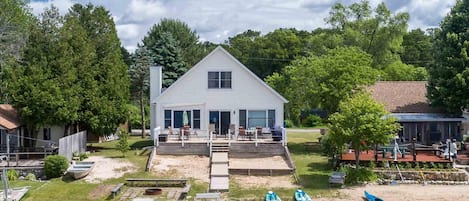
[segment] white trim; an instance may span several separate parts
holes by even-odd
[[[169,109],[174,108],[187,107],[202,106],[206,104],[207,103],[169,103],[167,104],[162,104],[162,108],[164,109],[167,108]]]

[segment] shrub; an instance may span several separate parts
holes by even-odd
[[[294,127],[294,124],[292,120],[286,119],[285,122],[285,127],[290,128]]]
[[[44,162],[44,168],[45,174],[47,178],[54,178],[61,177],[67,169],[69,164],[67,160],[64,156],[58,155],[47,156]]]
[[[89,157],[87,153],[83,153],[79,154],[80,161],[81,161]]]
[[[320,117],[317,115],[308,115],[308,117],[307,118],[303,120],[303,126],[308,127],[314,127],[320,125],[321,125],[322,121],[321,117]]]
[[[369,166],[370,169],[375,169],[377,166],[375,162],[374,161],[370,161]]]
[[[405,163],[405,168],[408,169],[412,169],[412,163],[408,162]]]
[[[27,180],[31,181],[35,181],[36,180],[36,176],[32,173],[28,173],[25,178]]]
[[[9,181],[13,181],[17,179],[19,176],[18,172],[16,170],[12,169],[8,170],[7,171],[7,177]]]
[[[345,173],[346,175],[345,183],[348,184],[356,184],[369,181],[374,181],[378,178],[376,174],[370,169],[365,167],[358,167],[358,168],[351,166],[341,166],[340,171]]]
[[[130,146],[128,141],[129,133],[127,131],[123,130],[121,130],[119,134],[119,138],[117,143],[116,146],[117,149],[122,152],[123,156],[124,158],[126,153],[126,152],[130,150]]]

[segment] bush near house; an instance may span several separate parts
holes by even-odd
[[[69,163],[68,165],[68,161],[64,156],[58,155],[47,156],[44,162],[44,168],[45,174],[47,178],[55,178],[63,176],[64,172],[68,169]]]

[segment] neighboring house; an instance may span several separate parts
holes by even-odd
[[[396,117],[402,126],[399,136],[401,142],[409,142],[414,136],[418,143],[430,145],[447,139],[454,138],[461,140],[463,131],[462,124],[467,120],[459,115],[446,114],[442,108],[433,108],[428,104],[426,94],[426,81],[380,81],[368,88],[375,100],[380,103],[384,104],[386,110]]]
[[[7,135],[9,135],[14,136],[9,138],[9,143],[11,147],[17,147],[22,146],[22,141],[19,136],[22,136],[24,131],[23,130],[21,126],[17,112],[11,105],[7,104],[0,104],[0,151],[5,151],[7,146]]]
[[[0,104],[0,151],[6,150],[7,134],[11,135],[10,136],[9,141],[10,147],[27,147],[25,142],[28,140],[36,140],[35,147],[39,147],[50,146],[52,143],[58,145],[59,138],[63,137],[64,129],[62,126],[48,126],[42,127],[38,130],[38,134],[36,138],[31,138],[24,134],[27,133],[26,128],[21,124],[19,116],[16,110],[12,105],[6,104]]]
[[[256,127],[270,128],[283,125],[284,115],[284,105],[288,101],[270,87],[225,50],[220,45],[182,76],[167,89],[161,92],[162,72],[162,67],[150,67],[151,132],[158,126],[165,132],[169,132],[169,128],[179,129],[186,123],[200,135],[207,135],[210,125],[214,125],[216,134],[227,135],[230,125],[235,125],[236,130],[241,126],[245,128]]]

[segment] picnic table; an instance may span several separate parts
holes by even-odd
[[[385,158],[387,154],[387,151],[388,153],[389,151],[394,158],[394,150],[395,146],[394,145],[392,146],[380,146],[379,150],[382,152],[382,157]],[[407,146],[400,146],[399,144],[398,148],[401,154],[401,157],[404,158],[405,158],[405,155],[407,151]]]

